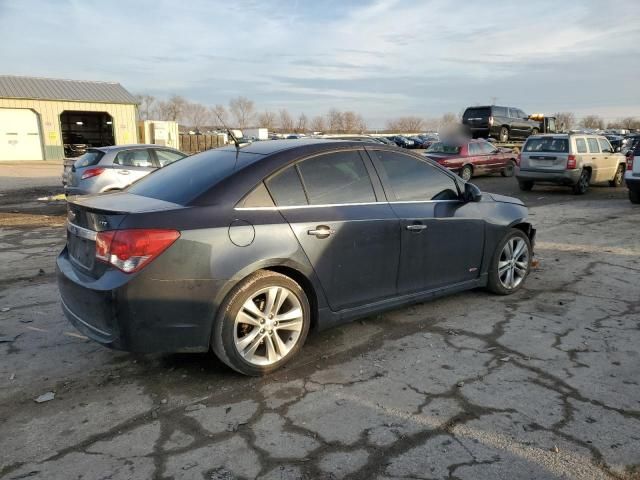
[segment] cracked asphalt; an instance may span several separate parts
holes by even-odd
[[[42,190],[25,191],[1,198],[0,207],[0,478],[77,479],[345,479],[640,479],[640,208],[630,205],[624,189],[594,188],[585,197],[573,197],[564,189],[543,188],[521,195],[513,179],[490,177],[476,180],[481,189],[523,197],[531,206],[531,218],[538,229],[536,253],[539,263],[519,293],[503,298],[476,290],[394,311],[310,336],[300,356],[278,373],[261,379],[240,377],[209,355],[135,355],[111,351],[83,338],[64,319],[58,301],[52,262],[64,243],[64,204],[31,202]],[[32,400],[46,392],[55,392],[55,399],[40,404]]]

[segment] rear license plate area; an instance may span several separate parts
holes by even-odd
[[[79,237],[69,232],[67,236],[67,241],[70,258],[77,264],[85,269],[90,270],[93,268],[95,259],[95,241]]]

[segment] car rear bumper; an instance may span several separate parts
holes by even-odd
[[[515,167],[515,175],[518,180],[527,181],[533,181],[543,183],[550,183],[564,185],[573,185],[577,183],[581,174],[581,169],[567,170],[551,170],[529,169],[523,169],[519,167]]]
[[[171,281],[154,279],[157,275],[144,275],[144,271],[130,276],[115,270],[97,280],[81,273],[72,263],[65,248],[56,261],[57,282],[61,297],[62,308],[70,323],[85,336],[109,348],[126,351],[144,353],[159,352],[200,352],[209,350],[211,329],[216,310],[211,300],[213,296],[210,282],[189,280]]]
[[[635,176],[632,174],[627,173],[625,176],[625,182],[627,186],[628,189],[634,191],[640,191],[640,174],[635,174],[638,176]]]

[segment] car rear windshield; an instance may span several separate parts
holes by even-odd
[[[461,147],[457,145],[447,144],[443,142],[434,142],[425,152],[432,153],[458,154],[461,152]]]
[[[476,118],[486,118],[491,116],[490,108],[484,107],[482,108],[469,108],[465,111],[463,115],[463,119]]]
[[[543,152],[564,153],[568,153],[568,140],[565,138],[533,138],[528,140],[524,147],[524,152]]]
[[[254,159],[259,155],[242,152],[237,153],[235,149],[220,149],[218,150],[211,150],[178,160],[163,168],[157,170],[138,181],[128,188],[128,192],[133,194],[183,205],[188,204],[206,191],[226,178],[238,168]]]
[[[74,168],[82,168],[90,166],[96,165],[104,155],[104,152],[97,150],[88,150],[86,153],[77,158],[77,159],[74,163]]]

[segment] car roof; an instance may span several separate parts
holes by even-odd
[[[124,145],[118,145],[98,147],[89,147],[93,150],[98,150],[106,152],[118,151],[123,150],[132,149],[147,148],[166,149],[178,151],[176,149],[171,147],[154,144],[128,144]]]
[[[352,141],[337,139],[319,139],[313,138],[309,139],[304,138],[300,139],[267,140],[263,141],[255,142],[240,147],[241,152],[264,155],[268,155],[288,150],[316,145],[329,145],[333,143],[337,145],[348,145],[352,144],[356,146],[362,146],[363,142],[359,141]],[[223,150],[235,150],[235,145],[230,145],[220,148]]]

